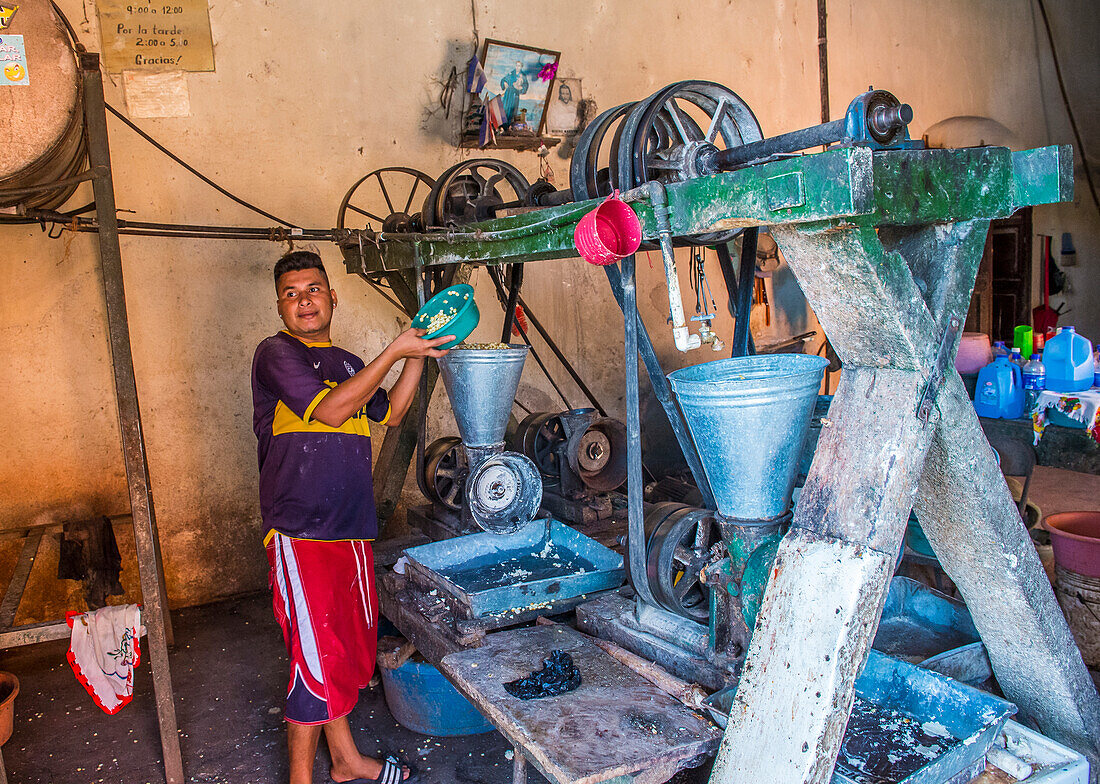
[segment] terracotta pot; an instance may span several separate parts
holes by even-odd
[[[1090,577],[1100,577],[1100,511],[1082,511],[1080,512],[1064,512],[1050,515],[1045,518],[1044,525],[1050,532],[1056,563],[1063,568]]]
[[[14,701],[19,692],[19,682],[17,677],[12,673],[0,671],[0,745],[6,743],[13,731],[14,709]]]

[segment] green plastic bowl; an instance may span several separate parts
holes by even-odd
[[[445,289],[428,300],[412,320],[412,327],[426,329],[436,315],[454,309],[455,313],[442,326],[422,336],[426,339],[433,339],[446,335],[454,335],[456,339],[438,347],[442,349],[452,348],[462,342],[473,332],[479,321],[480,315],[475,301],[473,287],[467,284],[460,284]]]

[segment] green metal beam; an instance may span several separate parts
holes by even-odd
[[[873,150],[849,147],[774,161],[667,186],[674,236],[687,236],[759,225],[805,224],[826,221],[857,222],[865,226],[905,226],[1007,217],[1020,206],[1061,202],[1072,198],[1072,150],[1067,146],[1054,146],[1018,152],[996,147],[937,150]],[[497,264],[574,257],[573,232],[578,220],[599,203],[595,200],[532,211],[446,232],[415,235],[385,235],[379,242],[343,243],[348,272],[363,274],[414,267],[418,253],[424,266],[460,263]],[[654,240],[659,235],[652,207],[644,200],[633,204],[642,222],[644,238]]]

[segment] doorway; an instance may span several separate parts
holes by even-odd
[[[1015,326],[1031,323],[1032,239],[1032,208],[1026,206],[1008,218],[991,221],[985,248],[976,278],[974,291],[964,328],[966,331],[986,333],[994,341],[1006,341],[1010,346]]]

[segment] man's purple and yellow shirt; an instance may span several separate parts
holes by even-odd
[[[371,444],[368,420],[384,424],[389,416],[389,402],[385,390],[379,389],[365,406],[340,427],[331,427],[311,418],[312,412],[329,391],[364,368],[361,358],[328,342],[308,344],[284,331],[262,341],[255,352],[251,377],[254,407],[254,430],[258,439],[261,514],[266,528],[292,537],[319,540],[374,539],[378,532],[371,471]]]

